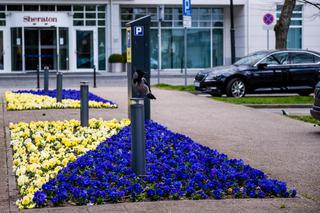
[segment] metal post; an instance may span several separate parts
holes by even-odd
[[[131,111],[131,142],[132,164],[132,168],[136,175],[145,175],[146,173],[146,160],[145,155],[146,157],[145,144],[145,135],[144,120],[145,122],[144,115],[144,99],[138,98],[132,98],[131,101],[130,105]]]
[[[46,66],[44,68],[44,91],[47,92],[48,92],[49,88],[49,68],[50,67]]]
[[[63,74],[61,72],[57,72],[57,90],[56,88],[57,92],[56,97],[57,102],[62,102],[62,90],[63,86],[62,82],[63,78]]]
[[[37,89],[40,89],[40,68],[38,64],[37,67]]]
[[[81,125],[82,127],[86,127],[88,126],[89,112],[89,106],[88,93],[89,95],[88,82],[86,81],[82,81],[84,82],[80,82],[80,93],[81,97],[80,104],[80,115]]]
[[[96,67],[94,64],[93,69],[93,87],[96,88]]]
[[[233,8],[234,10],[233,0],[230,0],[230,12],[231,26],[230,30],[231,42],[231,59],[232,65],[235,61],[235,36],[234,21],[234,17]]]
[[[187,86],[187,29],[185,26],[184,31],[184,66],[185,72],[184,74],[185,86]]]
[[[267,31],[267,50],[269,50],[269,28]]]

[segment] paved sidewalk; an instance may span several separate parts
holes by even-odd
[[[293,199],[251,199],[234,200],[174,201],[110,204],[100,206],[78,207],[48,208],[36,210],[30,210],[30,212],[155,212],[281,212],[320,212],[320,128],[315,128],[310,124],[290,119],[286,117],[241,106],[232,105],[211,100],[205,97],[200,97],[187,93],[153,89],[157,101],[152,101],[152,119],[166,126],[171,130],[188,135],[196,141],[226,154],[232,158],[242,159],[252,166],[265,172],[271,177],[286,181],[290,187],[296,187],[300,197]],[[0,112],[0,188],[0,212],[9,212],[8,184],[6,174],[7,165],[5,155],[3,120],[6,126],[11,122],[38,120],[61,120],[79,118],[79,110],[64,109],[66,110],[45,110],[5,112],[4,120]],[[90,89],[96,94],[119,103],[119,109],[96,109],[90,111],[90,117],[109,119],[127,117],[127,91],[125,87],[110,87],[106,88]],[[3,96],[3,91],[0,91],[0,96]],[[286,207],[281,210],[281,206]]]

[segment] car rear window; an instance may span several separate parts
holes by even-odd
[[[291,64],[302,64],[311,63],[315,63],[315,56],[313,54],[305,53],[291,53]]]

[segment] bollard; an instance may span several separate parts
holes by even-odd
[[[63,74],[61,72],[57,72],[57,86],[56,90],[57,90],[56,98],[57,102],[62,102],[62,96],[63,80]]]
[[[140,98],[132,98],[131,101],[130,105],[131,117],[131,141],[132,163],[132,168],[136,175],[140,176],[141,175],[145,175],[146,173],[146,166],[145,135],[144,120],[145,122],[144,115],[144,99]]]
[[[38,64],[37,67],[37,89],[40,89],[40,69]]]
[[[84,82],[80,82],[80,93],[81,97],[80,104],[80,115],[81,125],[82,127],[86,127],[88,126],[89,112],[89,106],[88,93],[89,95],[88,82],[86,81],[82,81]]]
[[[93,87],[96,88],[96,67],[94,64],[93,69],[93,78],[94,76],[93,81]]]
[[[49,88],[49,68],[50,67],[46,66],[44,68],[44,91],[47,92],[48,92]]]

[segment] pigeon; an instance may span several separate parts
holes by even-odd
[[[134,86],[140,94],[141,95],[150,99],[156,99],[156,98],[151,92],[150,86],[144,77],[145,74],[146,73],[141,70],[137,70],[133,75],[133,84]]]
[[[289,116],[289,113],[284,110],[282,110],[282,114],[286,116]]]

